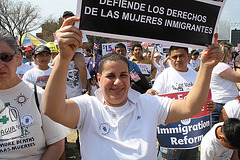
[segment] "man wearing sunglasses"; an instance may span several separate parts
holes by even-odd
[[[1,154],[0,159],[16,159],[20,160],[33,159],[60,159],[61,156],[64,150],[64,138],[70,133],[69,130],[48,118],[42,111],[42,102],[44,90],[39,87],[35,88],[33,84],[21,80],[16,73],[18,63],[17,46],[16,40],[6,31],[1,29],[0,32],[0,132],[1,130],[0,139],[1,144],[7,144],[0,147]]]

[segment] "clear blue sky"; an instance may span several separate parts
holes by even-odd
[[[29,2],[34,5],[38,5],[40,7],[41,11],[41,15],[43,20],[48,18],[49,16],[56,19],[62,16],[62,13],[66,10],[70,10],[74,12],[75,13],[76,12],[76,8],[77,0],[19,0],[25,2]],[[240,24],[240,0],[227,0],[220,19],[222,20],[231,19],[231,23],[238,23]],[[236,28],[240,28],[240,25],[237,27],[233,27]]]
[[[231,19],[231,22],[234,23],[240,23],[240,0],[227,0],[225,5],[220,19],[225,20],[227,19]],[[240,27],[240,26],[238,27],[239,29]]]

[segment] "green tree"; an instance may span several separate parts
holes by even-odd
[[[6,30],[15,37],[18,35],[20,36],[20,41],[21,39],[21,38],[24,33],[33,31],[38,29],[41,25],[39,22],[40,16],[39,6],[34,6],[34,5],[30,3],[25,3],[21,1],[4,0],[0,0],[0,26],[1,28]]]
[[[43,37],[45,37],[44,39],[48,42],[53,42],[54,40],[54,38],[53,33],[61,27],[62,23],[63,23],[62,18],[57,19],[59,20],[52,19],[54,18],[50,18],[46,20],[42,25],[42,31]]]

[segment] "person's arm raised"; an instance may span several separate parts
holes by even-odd
[[[77,49],[82,43],[82,34],[79,29],[73,26],[74,21],[79,21],[79,18],[74,16],[69,18],[65,21],[63,23],[60,29],[56,32],[59,48],[60,53],[58,58],[55,63],[47,84],[45,89],[43,105],[45,114],[55,121],[64,125],[71,128],[76,128],[78,121],[80,115],[78,105],[74,101],[65,99],[66,91],[66,84],[68,71],[70,62]]]
[[[187,96],[186,99],[182,100],[174,100],[171,105],[167,118],[165,123],[170,123],[178,121],[184,119],[189,118],[199,113],[206,102],[208,94],[210,81],[213,68],[221,61],[222,57],[222,53],[218,44],[213,44],[208,46],[208,50],[203,53],[201,60],[201,66],[194,84],[191,90]],[[217,40],[217,36],[215,34],[215,41]]]
[[[157,46],[155,45],[154,44],[153,50],[152,50],[150,59],[153,63],[154,59],[155,50]]]

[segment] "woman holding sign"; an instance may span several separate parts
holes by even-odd
[[[69,64],[75,51],[81,43],[82,33],[76,28],[72,24],[80,19],[76,17],[71,17],[65,21],[60,29],[56,33],[60,50],[60,56],[55,65],[46,87],[44,101],[44,109],[46,114],[54,120],[66,126],[78,129],[81,137],[81,154],[83,159],[91,160],[100,159],[145,159],[149,160],[156,159],[156,128],[158,124],[170,123],[191,117],[199,113],[206,101],[212,70],[217,63],[221,60],[221,52],[218,44],[213,44],[208,47],[208,51],[203,55],[201,67],[197,75],[196,83],[186,98],[182,100],[174,100],[164,97],[153,96],[139,93],[129,88],[130,84],[128,61],[125,57],[117,53],[108,54],[102,57],[99,63],[99,68],[97,76],[100,86],[96,93],[96,97],[85,95],[80,96],[70,99],[65,99],[66,82],[66,78]]]

